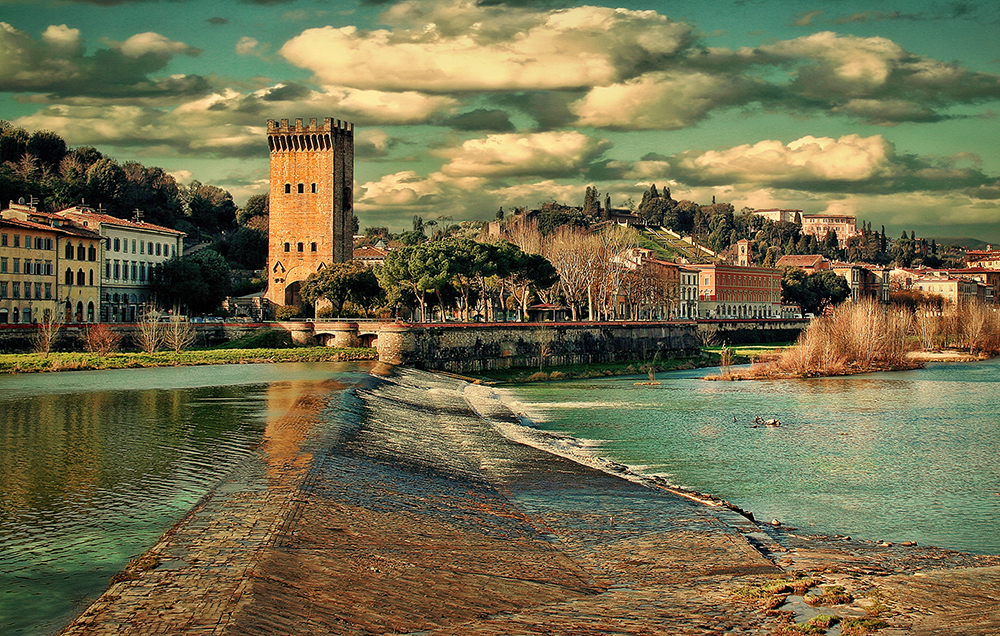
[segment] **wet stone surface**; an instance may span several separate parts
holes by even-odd
[[[470,409],[457,380],[404,370],[334,405],[321,385],[279,410],[268,425],[259,462],[231,478],[152,548],[163,564],[114,585],[63,633],[75,634],[772,634],[780,630],[787,616],[733,593],[795,570],[808,572],[819,582],[845,584],[859,599],[845,615],[862,615],[872,607],[864,595],[877,588],[883,596],[888,634],[994,633],[998,573],[987,558],[887,550],[859,542],[799,537],[790,532],[767,532],[727,508],[706,506],[663,490],[634,483],[510,441]],[[950,620],[974,631],[947,631]],[[494,405],[489,415],[512,417]]]

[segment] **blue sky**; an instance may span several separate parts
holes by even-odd
[[[0,0],[0,117],[25,128],[54,130],[74,145],[92,145],[114,157],[162,167],[184,182],[194,179],[228,188],[239,203],[267,189],[266,119],[332,117],[356,123],[356,210],[362,225],[407,229],[413,217],[491,218],[498,207],[535,206],[547,199],[581,205],[588,184],[611,196],[616,207],[639,198],[650,183],[670,187],[675,198],[707,203],[714,197],[735,205],[852,213],[895,236],[912,229],[922,236],[982,238],[1000,242],[1000,38],[1000,6],[986,2],[780,2],[769,0],[633,1],[604,4],[540,0],[280,1]]]

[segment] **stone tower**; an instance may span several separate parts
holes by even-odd
[[[289,120],[268,120],[268,143],[270,154],[269,239],[267,299],[277,305],[301,305],[300,284],[310,275],[333,263],[350,261],[353,255],[353,185],[354,151],[353,124],[327,117],[320,125],[314,118],[305,126],[302,119],[296,119],[294,125],[289,125]]]

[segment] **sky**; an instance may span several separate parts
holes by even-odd
[[[536,207],[547,200],[582,206],[586,186],[594,186],[618,208],[639,200],[652,183],[679,200],[731,202],[734,206],[853,214],[894,238],[908,230],[924,237],[971,237],[1000,243],[1000,4],[992,1],[626,0],[604,4],[548,0],[162,0],[0,0],[0,117],[29,130],[52,129],[74,146],[90,145],[117,159],[162,167],[184,184],[196,180],[228,189],[238,204],[268,189],[267,119],[334,118],[355,123],[355,210],[362,226],[410,230],[412,218],[491,219],[499,208]]]

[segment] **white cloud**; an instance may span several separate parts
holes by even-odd
[[[174,41],[154,32],[146,32],[131,36],[118,47],[125,56],[136,58],[149,54],[168,57],[178,54],[197,56],[201,51],[184,43]]]
[[[589,163],[610,146],[609,142],[591,137],[574,131],[527,134],[498,134],[466,141],[458,148],[441,151],[451,159],[442,169],[444,173],[453,176],[501,177],[521,175],[544,175],[575,176],[587,167]]]
[[[723,150],[682,153],[674,165],[691,174],[714,180],[728,180],[745,183],[846,180],[850,181],[867,180],[895,173],[894,146],[880,135],[865,138],[852,133],[838,139],[807,136],[786,144],[773,140],[765,140],[752,145],[746,144]]]
[[[260,45],[259,41],[252,37],[246,36],[242,36],[238,41],[235,48],[236,53],[241,56],[252,55],[258,53],[258,48]]]
[[[48,46],[72,52],[78,52],[83,45],[79,29],[70,28],[65,24],[60,25],[50,25],[42,35],[42,39]]]
[[[404,2],[388,11],[385,19],[399,26],[394,30],[361,31],[354,27],[309,29],[286,43],[279,52],[291,63],[312,71],[321,84],[385,90],[414,90],[428,92],[517,90],[579,88],[612,83],[635,75],[639,68],[664,59],[688,45],[691,30],[688,25],[673,22],[653,11],[634,11],[587,6],[543,12],[507,7],[480,7],[470,0],[455,0],[433,4]]]

